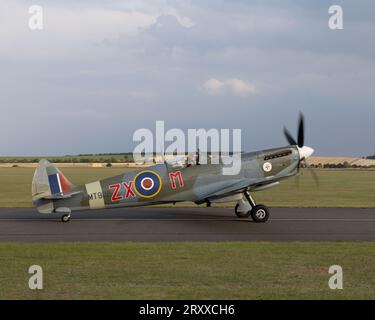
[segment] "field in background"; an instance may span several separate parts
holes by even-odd
[[[305,169],[302,176],[299,179],[299,187],[296,182],[296,178],[292,178],[283,182],[275,188],[255,193],[254,196],[258,203],[263,203],[273,207],[375,207],[375,170],[361,170],[357,169],[331,170],[327,169],[315,170],[319,177],[320,181],[320,188],[316,186],[309,171],[311,169]],[[0,168],[0,207],[31,207],[31,184],[34,168]],[[74,184],[81,184],[90,182],[107,177],[123,173],[133,169],[123,168],[63,168],[64,173]],[[230,207],[234,204],[226,204]]]
[[[75,166],[84,165],[90,165],[94,163],[106,165],[107,164],[116,164],[126,167],[134,163],[132,153],[121,153],[119,154],[94,154],[66,156],[49,156],[45,157],[41,156],[0,156],[0,167],[5,167],[18,166],[23,167],[36,166],[40,159],[45,158],[51,162]],[[375,168],[375,159],[347,157],[326,157],[312,156],[307,160],[307,164],[321,168],[325,167],[338,168],[360,167],[365,168]],[[161,162],[162,158],[158,155],[154,157],[153,156],[147,157],[148,164],[152,165],[153,158],[157,161]],[[170,155],[165,155],[165,159],[173,159],[174,155],[168,154]]]
[[[112,244],[108,243],[48,244],[20,244],[0,243],[0,299],[375,299],[375,254],[375,243],[271,243],[261,242],[203,243],[132,243]],[[43,267],[44,289],[33,291],[28,288],[28,268],[35,264]],[[344,290],[331,290],[328,286],[329,277],[328,268],[337,264],[343,267]]]
[[[84,155],[78,155],[54,156],[4,156],[0,157],[0,163],[15,163],[13,164],[22,163],[36,163],[40,160],[45,158],[54,163],[90,163],[97,162],[99,163],[132,162],[133,158],[132,153],[125,153],[123,154],[106,154]]]

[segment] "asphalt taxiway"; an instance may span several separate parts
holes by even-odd
[[[327,208],[271,208],[271,219],[266,223],[256,224],[250,219],[238,219],[232,209],[220,208],[187,208],[175,207],[171,208],[151,207],[143,208],[128,208],[80,212],[72,213],[72,220],[67,223],[61,223],[59,214],[43,215],[30,208],[0,208],[0,242],[39,242],[116,241],[148,241],[152,242],[163,241],[341,241],[375,241],[375,209]]]

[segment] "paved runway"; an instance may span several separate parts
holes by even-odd
[[[233,209],[213,208],[170,208],[151,207],[131,209],[126,208],[72,213],[72,220],[68,223],[60,223],[60,215],[41,215],[34,209],[0,209],[0,241],[6,242],[56,242],[97,241],[326,241],[349,240],[375,241],[375,209],[325,209],[275,208],[271,209],[271,218],[266,224],[257,224],[248,219],[239,219],[235,217]]]

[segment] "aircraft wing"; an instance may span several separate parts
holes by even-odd
[[[210,194],[209,198],[216,198],[228,196],[233,194],[240,193],[246,190],[251,191],[257,191],[257,189],[262,189],[268,186],[275,185],[281,180],[294,175],[292,173],[291,175],[280,177],[273,176],[265,178],[259,179],[255,178],[251,179],[245,178],[235,182],[235,183],[226,186],[220,190],[214,193]]]

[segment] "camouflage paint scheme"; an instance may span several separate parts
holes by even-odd
[[[242,167],[238,175],[223,175],[223,165],[212,164],[184,166],[172,166],[166,162],[142,169],[79,186],[73,186],[63,175],[60,170],[46,160],[41,160],[35,173],[32,186],[33,203],[41,213],[66,212],[80,210],[125,207],[145,206],[158,204],[191,201],[198,204],[226,200],[231,201],[240,199],[246,191],[251,192],[274,186],[281,180],[297,174],[301,159],[300,150],[296,145],[286,147],[241,154]],[[143,189],[135,186],[135,180],[146,188],[156,184],[156,190],[150,197],[142,196]],[[59,180],[56,186],[60,186],[60,192],[53,194],[51,184],[51,177],[56,178],[56,174]],[[139,175],[144,176],[161,177],[151,181],[146,177],[144,181],[139,182]]]

